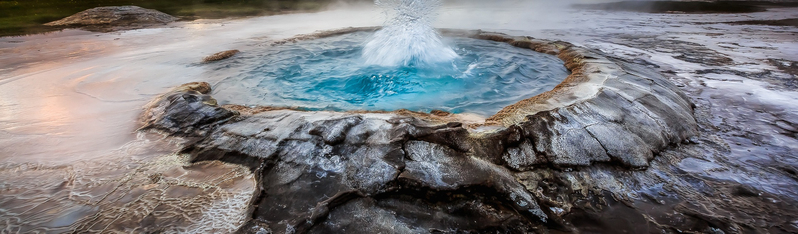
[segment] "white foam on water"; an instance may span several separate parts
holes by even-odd
[[[381,30],[377,31],[363,49],[362,55],[366,63],[371,65],[390,66],[426,65],[447,62],[455,59],[459,56],[448,46],[444,43],[432,25],[436,12],[441,4],[439,0],[375,0],[375,4],[384,8],[385,12],[390,18]]]

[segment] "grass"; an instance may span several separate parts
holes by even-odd
[[[184,19],[237,17],[279,14],[289,11],[309,11],[318,10],[336,0],[166,0],[37,0],[0,0],[0,36],[12,36],[42,33],[61,29],[54,27],[43,26],[44,23],[54,21],[87,9],[103,6],[112,6],[133,5],[157,10]]]

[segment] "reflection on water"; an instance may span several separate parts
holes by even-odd
[[[144,105],[156,96],[180,84],[196,81],[214,82],[224,76],[199,64],[202,58],[215,52],[234,48],[246,51],[268,42],[322,29],[374,25],[374,20],[365,19],[376,14],[356,14],[346,10],[311,14],[287,15],[235,21],[209,20],[175,23],[170,27],[101,34],[70,30],[57,33],[14,38],[0,37],[0,154],[0,233],[35,232],[60,233],[78,230],[85,232],[117,231],[122,232],[160,232],[229,233],[240,225],[254,189],[254,177],[245,168],[218,163],[187,165],[183,156],[173,154],[182,144],[155,134],[136,134],[137,120]],[[321,22],[317,24],[306,24],[307,20]]]
[[[54,166],[50,167],[34,164],[7,165],[0,167],[0,177],[13,179],[0,181],[0,208],[0,220],[4,223],[1,233],[22,233],[33,232],[62,233],[77,229],[82,233],[121,232],[185,232],[198,233],[231,232],[243,223],[246,217],[246,206],[250,200],[255,181],[252,173],[243,167],[216,162],[187,165],[181,156],[170,154],[177,147],[150,142],[158,137],[142,135],[136,140],[115,151],[108,152],[106,156],[126,155],[131,157],[114,162],[83,162],[67,166]],[[146,150],[150,147],[161,150]]]

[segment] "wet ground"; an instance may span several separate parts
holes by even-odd
[[[787,1],[687,1],[616,1],[618,2],[583,4],[575,4],[574,8],[596,10],[640,12],[651,13],[696,13],[700,14],[721,13],[744,13],[763,12],[775,7],[797,7],[798,3]]]
[[[287,15],[231,20],[206,20],[172,23],[168,27],[101,34],[74,30],[45,35],[0,38],[0,191],[0,222],[4,232],[108,230],[146,232],[146,228],[160,225],[172,231],[205,230],[224,232],[235,230],[245,212],[255,185],[253,175],[240,166],[218,163],[190,165],[181,156],[172,154],[183,142],[164,141],[162,136],[136,133],[141,107],[158,94],[180,84],[193,81],[217,81],[224,73],[199,64],[203,57],[224,50],[269,46],[273,41],[321,30],[381,24],[379,11],[369,6],[316,13]],[[796,76],[798,27],[727,23],[747,21],[777,21],[798,18],[798,8],[772,8],[762,12],[731,14],[661,14],[562,9],[533,3],[513,5],[471,3],[444,7],[437,27],[479,29],[565,41],[604,52],[615,59],[652,68],[664,74],[696,103],[696,116],[702,131],[692,144],[660,153],[652,168],[665,168],[673,173],[634,172],[641,178],[652,178],[647,191],[627,191],[634,204],[608,203],[606,213],[574,212],[585,232],[606,230],[607,226],[590,218],[610,214],[628,218],[613,224],[636,233],[671,225],[673,233],[689,226],[700,232],[716,230],[735,232],[753,231],[779,233],[798,231],[798,174],[798,98]],[[664,185],[706,188],[695,194],[682,194],[678,188],[660,188]],[[678,210],[671,216],[639,215],[640,212],[663,214]]]

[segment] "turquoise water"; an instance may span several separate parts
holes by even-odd
[[[553,56],[511,46],[505,43],[466,38],[446,38],[442,39],[460,56],[455,61],[428,65],[411,64],[399,66],[367,65],[361,55],[364,44],[373,33],[360,32],[345,35],[286,44],[265,48],[260,51],[246,51],[233,59],[214,65],[229,76],[214,85],[214,95],[221,104],[232,104],[299,107],[310,110],[390,110],[405,109],[426,112],[437,109],[457,113],[472,113],[488,117],[508,105],[551,89],[569,75],[561,60]]]

